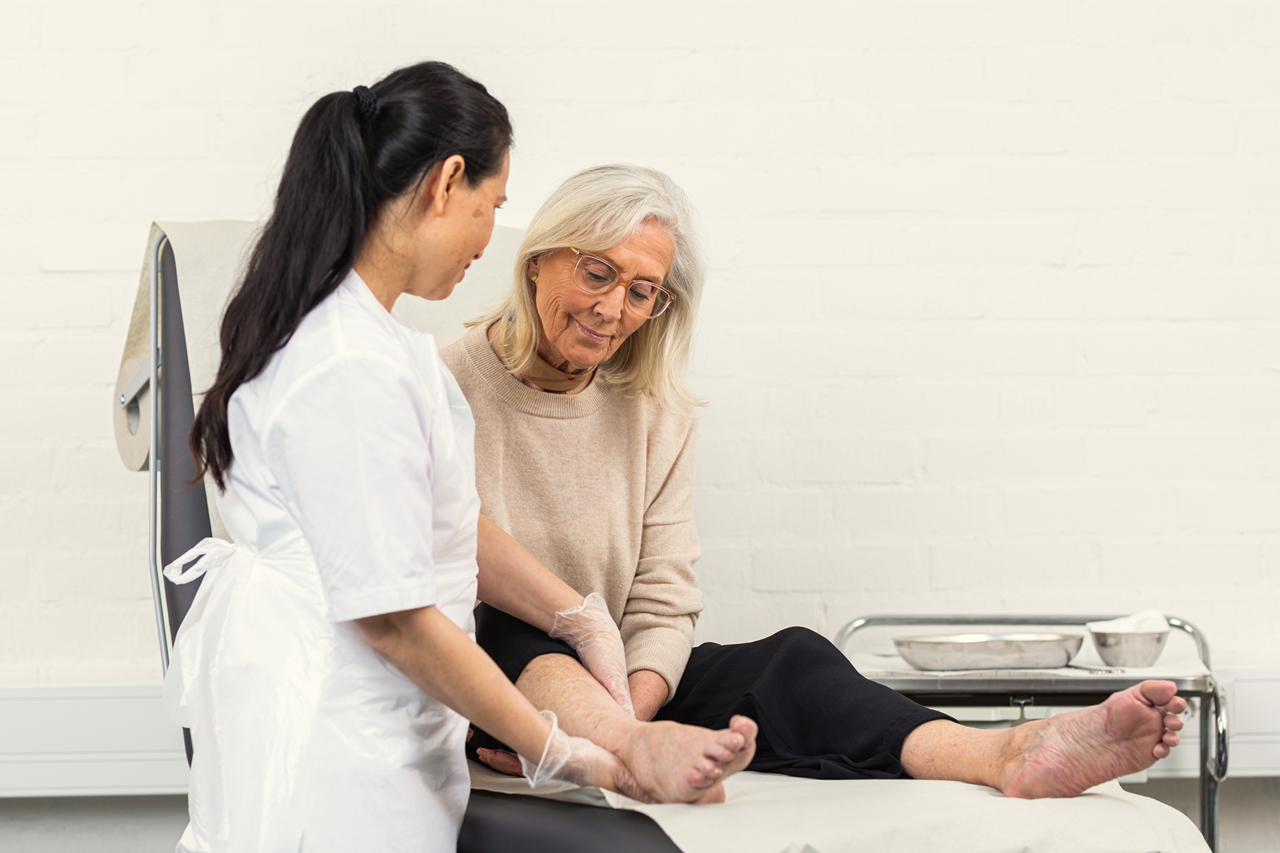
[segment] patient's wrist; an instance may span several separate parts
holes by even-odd
[[[668,688],[665,679],[657,673],[650,670],[638,670],[630,674],[628,680],[637,720],[644,722],[651,721],[667,699]]]

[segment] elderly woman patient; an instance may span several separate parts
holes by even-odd
[[[723,729],[739,714],[756,721],[760,729],[749,769],[825,779],[914,777],[982,783],[1017,797],[1073,796],[1098,783],[1148,767],[1177,744],[1184,703],[1170,682],[1148,681],[1113,696],[1102,705],[1005,730],[973,730],[863,678],[833,645],[813,632],[795,627],[743,645],[691,644],[701,600],[693,568],[700,549],[692,515],[696,421],[684,374],[705,270],[684,194],[665,174],[634,166],[607,166],[584,171],[566,181],[537,212],[519,252],[513,286],[501,306],[441,353],[476,415],[477,482],[484,513],[581,594],[601,591],[624,639],[634,717],[587,673],[570,647],[486,604],[478,609],[478,641],[535,706],[555,710],[565,730],[641,762],[640,721],[659,720]],[[479,730],[471,742],[472,753],[498,769],[519,773],[519,762]],[[723,786],[715,786],[702,799],[723,799]]]

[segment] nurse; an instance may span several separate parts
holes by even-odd
[[[207,539],[165,571],[177,583],[208,575],[177,637],[165,701],[193,739],[189,824],[179,851],[453,851],[470,789],[463,749],[470,718],[518,751],[530,777],[600,785],[646,800],[667,793],[651,783],[642,788],[615,755],[557,730],[554,715],[540,715],[473,641],[477,591],[588,651],[592,672],[625,705],[629,700],[620,638],[605,612],[564,585],[478,512],[472,413],[430,338],[411,329],[390,311],[402,292],[432,300],[447,298],[485,248],[505,192],[512,130],[506,111],[480,84],[443,63],[423,63],[395,72],[372,87],[325,95],[306,113],[294,138],[271,215],[222,322],[220,368],[192,426],[192,451],[220,488],[218,507],[236,545]],[[682,742],[683,752],[662,768],[683,799],[694,799],[749,759],[755,728],[741,725]]]

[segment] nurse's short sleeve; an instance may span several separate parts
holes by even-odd
[[[396,362],[371,355],[337,358],[299,379],[271,418],[265,432],[265,450],[268,463],[315,556],[331,620],[340,621],[428,606],[437,600],[432,554],[431,415],[416,377]]]

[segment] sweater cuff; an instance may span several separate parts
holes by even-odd
[[[692,644],[692,624],[689,632],[670,626],[653,626],[643,629],[630,637],[625,644],[628,675],[640,670],[650,670],[661,676],[667,682],[668,694],[664,705],[674,697],[690,655]]]

